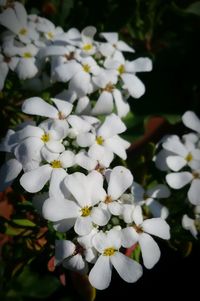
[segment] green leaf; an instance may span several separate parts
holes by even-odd
[[[185,10],[185,12],[197,15],[198,16],[200,16],[200,1],[196,1],[198,2],[195,2],[188,6]]]
[[[13,219],[13,223],[15,223],[17,225],[25,227],[35,227],[36,225],[36,224],[29,220],[25,219]]]

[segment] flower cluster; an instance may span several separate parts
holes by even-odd
[[[9,130],[5,138],[0,145],[0,150],[7,153],[7,160],[0,170],[1,181],[0,185],[1,191],[12,183],[19,176],[19,182],[26,192],[33,193],[33,204],[45,219],[51,223],[55,231],[66,233],[66,240],[55,240],[55,265],[62,265],[67,269],[89,274],[89,281],[96,289],[105,289],[110,285],[112,265],[126,282],[135,282],[142,276],[143,270],[141,264],[135,260],[126,256],[123,250],[134,245],[140,247],[144,266],[150,270],[160,258],[160,250],[152,235],[166,240],[170,238],[169,226],[166,221],[168,209],[159,203],[159,198],[168,198],[171,192],[163,183],[146,189],[134,181],[132,173],[125,167],[114,163],[117,156],[122,162],[127,159],[126,150],[131,144],[120,136],[127,129],[121,118],[129,112],[128,96],[139,98],[145,91],[145,87],[135,73],[140,72],[151,71],[152,65],[150,58],[139,58],[130,61],[125,59],[123,52],[135,52],[132,48],[120,40],[117,33],[101,33],[102,42],[94,40],[96,29],[91,25],[79,32],[75,27],[65,32],[46,19],[33,15],[28,15],[20,3],[14,2],[12,6],[6,8],[0,15],[0,23],[9,30],[3,34],[0,69],[0,84],[2,89],[9,69],[15,72],[21,80],[29,80],[29,84],[38,89],[46,84],[41,80],[46,79],[48,85],[63,81],[65,89],[47,102],[40,97],[32,97],[25,100],[22,106],[22,112],[36,118],[28,118],[14,130]],[[186,162],[194,167],[197,161],[192,159],[199,154],[196,150],[188,153]],[[187,138],[187,146],[192,144],[191,139]],[[46,73],[49,66],[50,74]]]
[[[162,150],[156,155],[155,159],[155,163],[158,169],[168,172],[166,176],[166,181],[168,185],[172,188],[177,190],[182,188],[188,185],[187,198],[190,206],[193,206],[193,218],[190,218],[186,213],[182,219],[182,225],[184,229],[189,230],[196,239],[200,228],[199,226],[200,190],[200,121],[196,114],[191,111],[186,111],[182,117],[182,120],[185,126],[194,131],[185,134],[180,137],[176,135],[172,135],[162,138]]]
[[[18,2],[14,2],[12,6],[5,9],[0,15],[0,24],[8,29],[2,36],[2,46],[0,50],[0,90],[2,90],[9,70],[13,71],[18,75],[19,79],[24,81],[26,90],[28,88],[39,90],[58,82],[64,83],[64,89],[59,94],[61,99],[65,99],[73,103],[77,100],[77,114],[84,113],[92,115],[109,114],[115,109],[120,117],[124,116],[130,111],[127,97],[139,98],[145,93],[145,86],[137,76],[136,73],[141,72],[151,71],[152,65],[150,58],[139,58],[132,60],[126,60],[123,53],[134,53],[134,49],[129,46],[124,42],[120,40],[117,33],[101,33],[100,36],[103,41],[97,41],[94,39],[96,32],[96,28],[92,26],[85,27],[81,32],[75,28],[71,28],[66,33],[61,27],[56,27],[53,23],[46,19],[35,15],[28,15],[23,5]],[[87,95],[91,95],[90,99]]]

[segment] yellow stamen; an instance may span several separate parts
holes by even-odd
[[[81,216],[85,217],[89,216],[91,212],[91,208],[88,206],[86,206],[82,208],[81,211]]]
[[[97,144],[102,145],[103,145],[104,141],[103,137],[101,136],[97,136],[96,139]]]
[[[120,74],[123,74],[125,71],[125,66],[121,64],[118,68],[119,69],[117,69]]]
[[[93,45],[91,44],[86,44],[81,48],[85,51],[90,51],[93,47]]]
[[[110,256],[115,255],[113,254],[117,251],[112,247],[108,248],[106,248],[103,253],[103,256]]]
[[[188,153],[188,154],[185,158],[186,161],[189,162],[194,159],[193,158],[193,157],[191,153]]]
[[[25,35],[23,36],[27,35],[28,31],[26,28],[22,28],[19,32],[20,35]]]
[[[52,168],[62,168],[62,165],[60,161],[58,160],[53,160],[51,163]]]
[[[51,40],[52,38],[53,40],[54,34],[52,32],[48,32],[47,34],[47,38]]]
[[[49,134],[43,134],[41,138],[41,140],[45,143],[49,141],[50,139],[50,138]]]
[[[32,58],[32,54],[29,52],[25,52],[23,55],[24,58]]]
[[[88,73],[89,73],[91,68],[90,67],[88,64],[83,64],[83,70]]]

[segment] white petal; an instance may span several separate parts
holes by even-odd
[[[96,28],[93,26],[88,26],[84,28],[81,33],[82,39],[84,43],[91,43],[93,40],[93,38],[96,32]]]
[[[0,24],[1,24],[12,31],[13,32],[17,34],[20,29],[20,24],[15,14],[13,9],[9,8],[5,10],[4,11],[0,16]]]
[[[66,223],[67,223],[67,219],[75,218],[78,214],[79,213],[79,209],[75,202],[66,200],[62,198],[56,198],[55,195],[52,199],[52,197],[46,200],[45,201],[42,208],[42,213],[44,218],[53,222],[57,222],[66,219]],[[70,221],[69,219],[69,223],[70,223]]]
[[[168,198],[170,196],[170,192],[169,188],[165,185],[161,184],[159,184],[154,187],[147,190],[147,195],[153,198]]]
[[[76,92],[79,97],[84,96],[88,93],[90,86],[90,74],[83,71],[79,71],[81,72],[77,72],[74,77],[70,80],[69,87],[70,90]]]
[[[14,2],[14,8],[16,15],[17,19],[19,20],[21,25],[25,27],[26,27],[27,21],[27,13],[24,7],[21,3],[17,2]]]
[[[51,141],[46,142],[46,144],[45,145],[48,150],[53,153],[60,153],[64,151],[65,149],[65,148],[61,141],[49,140]]]
[[[169,213],[169,212],[168,208],[160,204],[160,203],[153,199],[149,198],[150,199],[146,200],[146,207],[147,205],[149,209],[153,216],[154,217],[161,217],[162,219],[166,219],[168,217]]]
[[[32,97],[30,98],[25,100],[22,106],[22,110],[23,112],[28,114],[42,116],[52,118],[57,118],[58,114],[58,112],[56,108],[46,102],[42,99],[38,97]]]
[[[97,161],[94,159],[90,158],[87,154],[88,153],[83,152],[79,152],[76,156],[75,160],[76,164],[77,164],[85,169],[89,171],[95,169],[96,165],[97,165]]]
[[[78,255],[73,256],[69,259],[64,260],[63,265],[65,268],[73,271],[81,271],[85,269],[85,263],[81,255],[80,254],[76,254]]]
[[[139,236],[138,234],[133,227],[127,227],[123,229],[122,230],[122,246],[126,248],[128,248],[132,246],[136,243],[138,242]]]
[[[69,102],[61,100],[54,98],[52,98],[52,100],[55,104],[58,109],[58,111],[64,115],[64,117],[67,117],[71,112],[73,108],[73,105]]]
[[[189,172],[179,172],[177,173],[171,173],[166,176],[166,181],[168,185],[174,189],[179,189],[183,187],[189,183],[190,183],[193,178],[192,174]]]
[[[143,273],[142,266],[138,263],[130,258],[119,252],[114,252],[116,253],[112,256],[111,257],[111,261],[113,265],[122,279],[129,283],[133,283],[137,281],[142,275]]]
[[[29,137],[35,137],[42,138],[42,136],[44,133],[44,131],[39,127],[34,126],[30,125],[26,125],[24,128],[16,132],[16,138],[19,138],[17,139],[22,140]]]
[[[185,125],[186,126],[191,129],[199,133],[200,133],[200,120],[195,113],[191,111],[187,111],[182,117],[182,120]]]
[[[89,280],[92,286],[100,290],[106,289],[109,285],[111,280],[111,275],[112,267],[111,265],[109,256],[105,256],[101,255],[97,260],[94,266],[91,270],[89,274]]]
[[[107,247],[112,247],[116,250],[119,250],[121,246],[122,235],[121,234],[121,228],[120,230],[116,228],[112,228],[112,229],[108,231],[106,241],[107,239]]]
[[[169,226],[166,222],[166,221],[161,218],[150,218],[152,219],[147,219],[143,221],[142,226],[143,230],[148,233],[159,237],[165,239],[170,239],[170,230]]]
[[[110,216],[111,216],[109,212],[103,209],[96,207],[95,206],[92,210],[91,215],[92,221],[96,224],[100,226],[105,226],[108,222],[110,218]]]
[[[130,62],[128,61],[127,61],[125,66],[126,72],[132,72],[130,73],[134,72],[132,73],[139,72],[147,72],[152,70],[152,61],[148,58],[139,58],[135,60]]]
[[[120,137],[117,135],[107,139],[104,144],[106,148],[110,151],[111,151],[124,160],[126,160],[127,156],[126,151],[125,151],[130,145],[130,143],[125,140],[124,140]]]
[[[141,202],[142,201],[143,201],[145,191],[141,185],[135,182],[133,182],[131,189],[131,193],[133,194],[134,200],[137,203]]]
[[[89,115],[91,110],[91,106],[89,98],[87,96],[79,98],[77,104],[75,112],[75,114],[81,115],[83,114],[87,114]]]
[[[77,140],[76,141],[79,146],[83,147],[87,147],[92,145],[92,143],[93,145],[95,141],[95,137],[94,134],[90,133],[81,133],[77,136]]]
[[[130,110],[130,106],[129,105],[126,101],[127,100],[123,99],[122,95],[120,90],[116,89],[114,89],[113,94],[117,110],[117,113],[119,117],[125,117]]]
[[[55,72],[56,77],[57,81],[66,82],[70,80],[76,73],[80,71],[81,66],[76,61],[72,60],[64,64],[63,64],[59,66],[54,70]]]
[[[157,244],[154,240],[149,234],[143,233],[139,235],[139,242],[141,249],[144,266],[148,269],[151,269],[158,261],[160,257],[160,250]]]
[[[186,148],[182,142],[181,142],[179,137],[175,135],[174,135],[167,137],[167,138],[163,144],[162,143],[163,148],[174,153],[175,154],[182,156],[182,157],[186,157],[188,153],[187,149]]]
[[[132,48],[127,44],[123,41],[119,40],[121,41],[118,41],[116,45],[118,47],[116,48],[123,52],[129,52],[134,53],[135,52],[133,48]]]
[[[108,195],[110,195],[111,196],[113,200],[117,200],[131,185],[133,181],[133,177],[130,171],[126,168],[122,166],[116,166],[112,171],[110,175],[110,178],[108,186]]]
[[[57,222],[53,222],[53,227],[56,231],[65,233],[69,231],[74,225],[76,220],[76,218],[68,218],[66,219],[60,220]]]
[[[22,58],[20,59],[18,64],[15,70],[21,80],[24,80],[32,78],[37,74],[38,70],[38,69],[35,62],[35,58],[33,56],[32,58],[26,59],[27,58]]]
[[[91,128],[91,126],[88,122],[84,120],[80,117],[75,115],[71,115],[68,117],[68,121],[71,126],[75,129],[76,129],[78,133],[84,132],[88,132]]]
[[[183,158],[179,156],[168,156],[166,159],[167,164],[170,169],[174,171],[178,171],[184,167],[187,163],[187,161]]]
[[[143,219],[142,210],[140,206],[136,206],[133,212],[133,219],[136,225],[141,225],[143,221]]]
[[[72,255],[75,250],[75,244],[68,240],[56,240],[55,243],[55,264],[57,265],[61,263],[66,258]]]
[[[91,201],[92,205],[94,205],[105,199],[106,195],[106,193],[103,187],[103,183],[104,179],[102,175],[102,174],[95,170],[93,171],[91,171],[87,176],[88,184],[88,188],[90,191]]]
[[[93,144],[90,148],[88,152],[88,155],[92,158],[100,162],[100,164],[101,164],[106,167],[110,167],[109,166],[112,161],[114,157],[113,152],[102,146],[97,144]]]
[[[160,170],[163,171],[168,171],[169,169],[168,165],[166,159],[167,161],[168,156],[172,153],[164,149],[162,149],[156,156],[154,159],[156,167]]]
[[[97,101],[93,109],[92,110],[92,114],[97,115],[103,115],[110,114],[112,112],[113,108],[113,98],[112,94],[106,91],[103,91]]]
[[[110,212],[114,215],[118,216],[122,213],[123,207],[121,204],[115,201],[114,201],[110,203],[109,202],[108,207]]]
[[[20,183],[23,188],[27,191],[33,193],[40,191],[44,186],[50,178],[51,176],[52,169],[49,164],[47,164],[40,167],[30,171],[24,174],[20,179]]]
[[[191,184],[190,188],[188,192],[188,198],[190,202],[194,205],[200,205],[200,179],[194,179]]]
[[[49,194],[51,197],[64,198],[64,195],[62,189],[62,185],[63,181],[66,176],[67,175],[65,170],[61,168],[56,168],[58,169],[54,169],[52,173],[49,189]]]
[[[0,64],[0,91],[3,89],[4,85],[4,83],[6,79],[9,69],[7,64],[2,62]]]
[[[12,184],[13,180],[18,176],[22,169],[22,166],[20,162],[19,162],[15,159],[11,159],[9,160],[1,166],[0,171],[0,180],[1,178],[0,185],[0,191],[2,191],[7,187]]]
[[[194,219],[189,218],[187,215],[184,215],[182,219],[182,226],[185,230],[189,230],[194,237],[197,238],[198,232],[195,226],[195,222]]]
[[[138,77],[133,74],[128,74],[128,73],[126,74],[122,74],[121,76],[128,91],[132,97],[136,98],[140,98],[145,92],[145,87],[144,85]]]
[[[121,133],[125,131],[126,130],[126,126],[125,125],[117,115],[113,114],[112,114],[108,116],[107,116],[104,122],[101,126],[98,131],[98,136],[102,136],[104,138],[109,138],[113,136]]]
[[[112,44],[113,44],[117,43],[118,39],[118,33],[116,32],[104,32],[100,34],[102,35],[101,36],[105,38],[106,40]]]
[[[90,216],[86,217],[79,216],[81,217],[78,217],[75,223],[74,229],[77,234],[83,236],[81,235],[86,235],[90,233],[91,232],[93,228],[92,221]]]
[[[60,156],[59,159],[61,162],[62,168],[67,168],[73,166],[75,163],[75,156],[73,152],[69,150],[64,151]]]

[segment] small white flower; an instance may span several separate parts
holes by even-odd
[[[143,220],[142,210],[140,206],[136,206],[133,212],[132,219],[134,222],[134,224],[123,229],[122,230],[122,245],[125,247],[129,247],[137,243],[139,243],[141,249],[144,266],[150,270],[158,261],[160,257],[160,250],[157,244],[151,236],[151,234],[164,239],[169,239],[170,237],[169,226],[164,219],[160,218],[154,218]]]
[[[102,232],[99,233],[94,236],[92,242],[97,251],[101,254],[100,255],[96,262],[94,266],[91,270],[89,274],[89,280],[92,286],[100,290],[106,289],[110,285],[112,270],[112,265],[114,267],[122,279],[123,279],[127,282],[131,283],[135,282],[141,277],[143,272],[140,264],[121,253],[119,250],[121,246],[121,240],[120,231],[113,229],[106,234]]]

